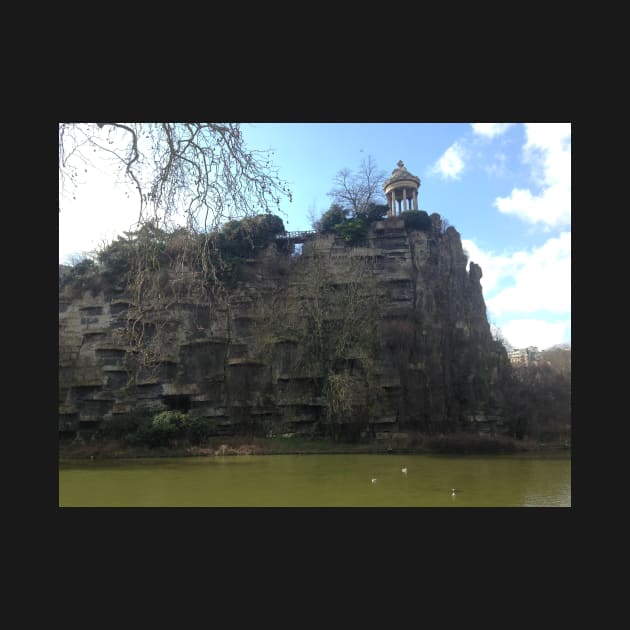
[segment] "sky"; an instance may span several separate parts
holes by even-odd
[[[241,123],[241,130],[248,150],[270,150],[273,164],[292,192],[292,201],[283,200],[279,212],[287,230],[312,230],[312,217],[318,218],[330,207],[334,176],[342,169],[358,170],[362,160],[369,156],[389,176],[401,159],[408,170],[421,179],[417,206],[430,214],[436,212],[459,232],[469,259],[481,266],[483,274],[481,281],[489,321],[515,349],[533,346],[543,349],[571,340],[571,123]],[[75,193],[76,199],[64,199],[59,216],[59,263],[66,263],[114,239],[138,219],[137,201],[102,170],[92,171]]]

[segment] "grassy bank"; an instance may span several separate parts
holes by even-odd
[[[281,438],[268,438],[241,436],[211,438],[199,446],[193,446],[184,441],[174,442],[168,447],[129,446],[116,440],[99,441],[95,440],[62,440],[59,444],[60,459],[81,459],[200,456],[292,454],[350,454],[413,453],[470,454],[497,454],[568,449],[566,443],[561,440],[549,443],[519,440],[504,436],[479,435],[466,433],[427,435],[416,433],[400,439],[363,441],[348,443],[303,437]]]

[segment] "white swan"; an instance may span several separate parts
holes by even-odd
[[[406,475],[407,473],[407,468],[405,467],[401,469],[401,472]]]

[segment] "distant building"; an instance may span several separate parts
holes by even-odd
[[[537,347],[532,346],[522,349],[514,349],[508,352],[508,357],[512,365],[530,365],[536,363],[542,359],[542,354]]]

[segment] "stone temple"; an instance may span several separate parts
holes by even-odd
[[[406,168],[402,160],[398,160],[397,168],[392,171],[392,176],[384,182],[383,188],[389,206],[388,217],[398,216],[403,211],[412,209],[417,211],[418,207],[418,190],[420,186],[420,178],[410,173]]]

